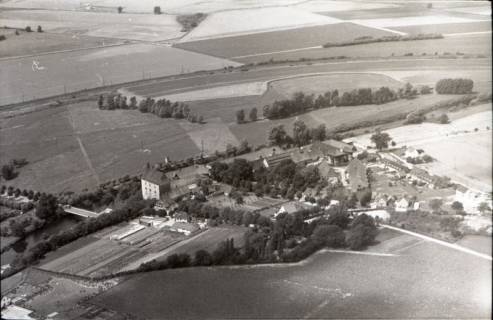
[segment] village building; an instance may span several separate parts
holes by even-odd
[[[349,162],[352,158],[353,152],[354,152],[353,147],[345,143],[333,140],[330,140],[325,142],[317,141],[311,145],[307,147],[307,152],[310,156],[312,160],[313,159],[325,158],[330,165],[337,166],[343,165]]]
[[[151,199],[160,200],[164,199],[166,194],[170,192],[170,187],[171,183],[167,176],[163,173],[153,168],[152,169],[148,163],[142,175],[141,180],[142,195],[145,200]]]
[[[293,214],[295,213],[313,208],[313,205],[310,205],[303,202],[295,201],[289,201],[291,202],[284,203],[279,209],[275,215],[275,217],[282,213]]]
[[[386,208],[388,203],[388,196],[384,194],[383,195],[379,195],[375,197],[375,198],[370,204],[370,208],[374,209],[379,208]]]
[[[363,189],[367,188],[369,186],[367,174],[366,167],[362,161],[358,159],[352,159],[349,163],[346,169],[346,178],[349,184],[349,188],[354,192]]]
[[[183,211],[179,211],[174,214],[173,217],[174,218],[176,222],[187,222],[189,221],[189,217],[188,213],[187,213]]]
[[[333,184],[340,182],[341,178],[341,174],[334,169],[334,168],[329,165],[327,161],[323,161],[316,167],[318,167],[319,173],[321,177],[325,179],[328,183]]]
[[[184,235],[188,236],[198,231],[200,228],[197,224],[193,223],[177,222],[176,222],[169,226],[169,230],[175,232],[183,233]]]
[[[407,212],[409,208],[410,204],[408,200],[404,197],[399,200],[395,202],[395,211],[398,212]]]

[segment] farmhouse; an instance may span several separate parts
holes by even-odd
[[[312,145],[308,147],[308,153],[312,159],[326,158],[329,164],[336,166],[345,164],[352,159],[352,155],[354,151],[352,146],[345,143],[333,140],[330,140],[326,142],[322,142],[318,141],[313,143]]]
[[[407,212],[409,208],[410,203],[409,202],[406,198],[403,197],[403,198],[395,202],[395,211],[398,212]]]
[[[357,191],[368,187],[368,179],[366,171],[366,167],[363,162],[358,159],[351,160],[346,169],[346,178],[349,182],[349,188],[353,191]]]
[[[152,169],[148,163],[141,178],[142,195],[144,200],[151,199],[162,200],[166,194],[170,192],[170,187],[171,183],[167,176],[164,173],[160,172],[153,168]]]

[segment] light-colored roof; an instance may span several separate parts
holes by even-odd
[[[288,213],[293,213],[308,209],[309,209],[312,207],[310,206],[297,201],[290,201],[292,202],[288,202],[282,205],[282,208],[284,208],[284,211]]]
[[[331,139],[325,142],[325,143],[332,146],[336,148],[342,149],[343,151],[347,153],[351,153],[355,151],[355,147],[351,145],[341,141],[333,140],[335,139]]]
[[[191,232],[193,232],[199,229],[199,226],[195,224],[182,222],[175,222],[172,226],[172,228],[177,229],[185,230]]]

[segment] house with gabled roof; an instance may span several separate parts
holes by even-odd
[[[169,178],[167,177],[165,173],[161,172],[147,164],[141,177],[141,186],[143,199],[147,200],[148,199],[162,200],[164,198],[165,194],[169,192],[171,183]]]

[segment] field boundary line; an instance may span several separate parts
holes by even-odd
[[[321,49],[324,47],[321,45],[318,46],[306,47],[294,49],[289,49],[277,51],[261,53],[257,53],[253,54],[238,56],[231,57],[228,59],[238,59],[251,57],[267,55],[273,54],[284,53],[301,51],[315,49]]]
[[[399,255],[388,253],[369,252],[365,251],[359,251],[345,250],[331,249],[327,249],[326,252],[337,253],[344,253],[348,254],[365,255],[375,256],[394,257],[398,257]]]
[[[428,241],[436,243],[440,245],[448,247],[452,249],[466,253],[491,261],[493,260],[492,256],[486,254],[480,253],[470,249],[460,246],[456,244],[447,242],[414,232],[399,228],[388,225],[382,224],[383,227],[393,230],[408,234],[422,239]]]
[[[459,33],[455,33],[443,34],[444,37],[449,37],[462,36],[475,35],[484,34],[488,34],[492,32],[491,30],[489,31],[481,31],[473,32]]]
[[[92,165],[91,161],[88,155],[80,137],[76,137],[80,147],[80,149],[89,168],[92,172],[95,178],[98,185],[102,184],[101,183],[99,177],[97,173]]]

